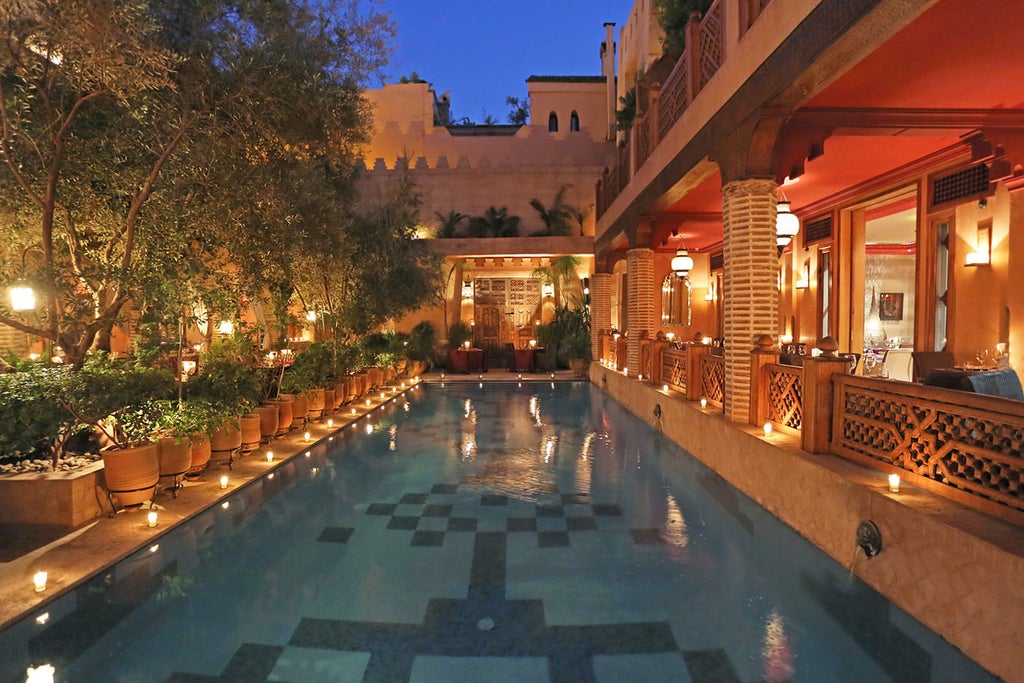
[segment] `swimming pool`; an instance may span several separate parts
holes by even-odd
[[[59,681],[293,681],[559,681],[989,681],[995,679],[589,383],[450,383],[422,386],[288,463],[229,498],[46,608],[0,636],[3,657],[24,681],[24,666],[52,663]]]

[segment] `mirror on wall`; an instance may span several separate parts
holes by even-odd
[[[679,276],[674,273],[671,273],[664,278],[662,286],[662,325],[681,326],[689,326],[691,322],[691,297],[692,289],[688,278]]]

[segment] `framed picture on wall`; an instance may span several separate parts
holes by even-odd
[[[904,293],[883,293],[879,294],[879,318],[883,321],[901,321],[903,318],[903,305]]]

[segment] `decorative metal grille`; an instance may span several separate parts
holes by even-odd
[[[724,269],[724,252],[720,252],[710,256],[710,268],[712,271]]]
[[[701,372],[702,394],[708,402],[724,408],[725,392],[725,358],[717,356],[705,355],[702,358]]]
[[[798,431],[802,426],[802,387],[803,371],[800,367],[778,364],[769,364],[764,367],[767,381],[767,419],[772,422]]]
[[[835,380],[836,410],[831,449],[838,455],[857,460],[869,459],[898,467],[919,476],[1018,510],[1024,509],[1024,403],[954,391],[909,385],[892,390],[890,381],[836,375]]]
[[[717,0],[708,11],[701,21],[700,36],[700,76],[699,87],[703,88],[720,67],[723,59],[724,27],[723,1]]]
[[[661,379],[662,383],[678,388],[685,392],[687,384],[686,382],[687,368],[687,354],[685,350],[673,349],[665,349],[662,353],[662,358]]]
[[[990,184],[989,169],[985,164],[979,164],[974,166],[934,179],[932,191],[932,206],[938,205],[970,197],[976,197],[987,192]]]

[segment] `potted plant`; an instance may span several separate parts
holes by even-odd
[[[250,342],[246,339],[230,338],[213,345],[200,361],[200,372],[185,385],[184,390],[186,401],[201,400],[207,401],[221,417],[221,425],[210,434],[212,455],[220,457],[226,456],[228,464],[232,463],[235,453],[242,447],[241,416],[251,414],[248,424],[251,443],[254,424],[259,443],[259,420],[250,418],[252,411],[259,402],[262,392],[264,371],[255,366]]]
[[[435,328],[429,321],[425,320],[415,325],[409,335],[405,349],[406,358],[410,361],[409,374],[413,376],[420,376],[431,368],[435,352],[434,348],[436,337]]]
[[[183,401],[158,401],[159,415],[156,433],[160,478],[165,483],[169,478],[172,495],[176,497],[182,479],[187,473],[202,471],[208,463],[211,455],[209,434],[217,428],[223,420],[213,406],[203,400]]]
[[[95,427],[107,445],[101,450],[104,466],[104,478],[113,515],[117,512],[116,500],[122,508],[143,503],[154,495],[160,476],[159,459],[154,436],[158,429],[161,412],[159,400],[169,398],[174,392],[173,377],[168,370],[135,367],[125,362],[114,362],[102,354],[87,359],[81,371],[70,373],[65,393],[59,398],[65,407],[79,422]]]

